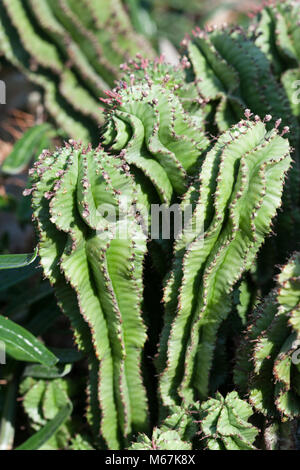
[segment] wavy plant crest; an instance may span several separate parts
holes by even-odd
[[[205,105],[204,101],[200,98],[195,84],[186,78],[191,65],[185,56],[181,57],[178,65],[172,65],[167,62],[167,58],[162,55],[152,61],[148,59],[144,59],[140,54],[137,54],[134,60],[131,60],[121,66],[123,73],[122,80],[125,80],[128,85],[137,84],[141,85],[146,81],[152,84],[162,85],[171,90],[175,95],[179,97],[182,105],[186,111],[192,112],[194,120],[196,116],[202,126],[204,126],[204,121],[206,114]]]
[[[29,419],[33,429],[38,430],[50,420],[53,419],[63,406],[70,404],[70,398],[68,394],[68,384],[61,379],[57,379],[49,381],[41,380],[35,380],[28,376],[20,385],[20,392],[23,398],[23,408]],[[71,432],[70,422],[66,422],[58,431],[47,443],[44,449],[53,449],[66,448]]]
[[[283,268],[278,276],[275,288],[256,309],[242,341],[237,356],[237,361],[234,374],[236,385],[245,393],[249,394],[249,400],[256,410],[269,417],[281,417],[282,421],[300,416],[300,368],[299,364],[300,338],[300,253],[295,253]]]
[[[268,130],[279,122],[291,130],[290,141],[295,150],[294,159],[284,193],[284,213],[279,215],[275,231],[278,235],[276,246],[277,256],[273,255],[272,265],[283,261],[290,247],[286,242],[285,234],[288,230],[295,241],[292,250],[298,249],[298,242],[300,234],[300,184],[300,149],[299,102],[295,101],[297,96],[297,78],[299,81],[299,22],[299,2],[281,2],[262,10],[247,32],[238,27],[213,27],[203,30],[196,28],[191,35],[184,39],[183,44],[190,66],[188,79],[193,80],[202,101],[209,103],[212,108],[209,123],[221,131],[226,130],[240,119],[244,109],[248,108],[261,118],[266,115],[270,115]],[[280,63],[280,71],[276,70],[277,58]]]
[[[147,337],[141,314],[143,260],[146,249],[145,237],[133,211],[136,200],[136,188],[124,161],[108,156],[102,149],[93,150],[72,142],[53,154],[44,152],[31,172],[33,181],[32,196],[34,216],[39,234],[39,253],[44,272],[54,287],[59,302],[63,310],[70,318],[78,346],[90,355],[91,377],[90,391],[91,399],[97,402],[94,390],[97,386],[101,413],[101,432],[110,448],[117,449],[131,433],[147,429],[147,401],[140,370],[141,352]],[[130,237],[114,237],[110,234],[107,220],[101,208],[115,208],[117,212],[116,229],[123,225],[122,206],[124,198],[129,204],[128,215]],[[93,343],[94,352],[90,351]]]
[[[130,74],[129,81],[122,81],[119,87],[112,92],[108,93],[109,97],[103,101],[109,106],[106,128],[103,137],[103,143],[111,152],[120,153],[130,166],[133,173],[137,176],[142,173],[143,179],[155,189],[160,201],[167,204],[171,202],[175,195],[183,195],[188,186],[190,176],[197,175],[204,152],[209,147],[209,141],[205,135],[204,129],[199,126],[199,122],[186,112],[178,96],[180,87],[176,74],[176,70],[169,69],[169,73],[163,74],[163,70],[168,70],[159,60],[154,64],[141,60],[137,76]],[[155,201],[155,195],[151,199]]]
[[[165,418],[160,426],[154,429],[151,438],[144,434],[140,434],[135,442],[131,445],[130,450],[190,450],[193,442],[196,449],[223,450],[256,450],[254,443],[259,432],[259,430],[248,421],[253,415],[252,407],[245,401],[240,399],[237,392],[231,392],[224,397],[218,392],[215,397],[201,403],[194,403],[192,407],[188,409],[181,407],[171,407],[169,416]]]
[[[203,163],[198,181],[190,188],[181,204],[192,203],[195,209],[191,221],[175,244],[173,266],[166,283],[164,298],[166,308],[165,325],[162,331],[158,367],[161,374],[159,388],[164,405],[171,406],[182,401],[191,404],[197,396],[203,399],[207,398],[209,391],[209,381],[218,330],[221,323],[228,315],[232,306],[230,293],[234,285],[240,278],[244,271],[249,270],[265,237],[271,231],[271,223],[281,202],[281,196],[285,175],[291,162],[289,143],[279,135],[277,129],[267,132],[265,123],[258,121],[242,121],[220,136],[213,149],[207,154]],[[193,227],[198,226],[201,220],[201,228],[196,234]]]

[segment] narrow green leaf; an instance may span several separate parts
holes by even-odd
[[[34,156],[36,151],[40,146],[46,135],[53,127],[48,123],[42,123],[44,124],[37,125],[27,130],[21,138],[22,139],[18,140],[14,146],[12,151],[5,160],[1,168],[2,172],[9,175],[13,175],[21,173],[26,167]]]
[[[0,270],[8,269],[12,269],[19,268],[27,266],[31,264],[36,260],[37,256],[37,247],[34,252],[35,253],[27,254],[18,254],[0,255]]]
[[[15,359],[23,361],[37,362],[50,367],[58,362],[58,360],[54,354],[50,351],[34,336],[24,328],[8,319],[0,315],[0,340],[4,341],[6,348],[6,352]]]
[[[37,450],[52,437],[71,414],[72,410],[72,406],[69,402],[69,404],[63,407],[52,420],[48,422],[45,426],[32,436],[26,441],[14,450]]]

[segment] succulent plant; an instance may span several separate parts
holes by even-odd
[[[231,392],[224,397],[218,392],[215,397],[208,400],[200,405],[200,410],[199,414],[201,431],[208,449],[213,450],[256,450],[253,444],[259,432],[257,428],[248,422],[249,418],[253,415],[253,411],[250,405],[245,401],[240,399],[236,392]]]
[[[282,2],[274,2],[264,6],[258,13],[254,19],[249,29],[252,34],[256,44],[257,44],[271,62],[276,75],[280,76],[288,69],[295,69],[299,68],[300,59],[299,36],[299,22],[300,6],[297,0]]]
[[[279,135],[277,129],[267,132],[265,124],[259,120],[253,122],[246,120],[222,134],[213,148],[205,157],[198,181],[190,187],[181,204],[193,203],[194,207],[193,218],[175,243],[173,265],[166,284],[164,298],[166,308],[165,325],[162,331],[158,367],[161,373],[160,382],[160,391],[164,405],[178,404],[181,399],[190,405],[198,395],[202,399],[207,398],[209,391],[209,379],[218,330],[221,323],[228,315],[232,306],[230,292],[245,270],[249,270],[265,237],[270,231],[271,222],[279,206],[285,174],[290,166],[289,143]],[[198,233],[192,229],[198,223]]]
[[[31,172],[33,187],[25,193],[32,192],[32,202],[39,238],[39,253],[44,273],[54,287],[60,307],[70,318],[77,344],[90,358],[91,373],[90,394],[92,399],[96,399],[98,389],[101,412],[101,433],[111,448],[120,447],[119,436],[127,437],[133,432],[147,430],[147,401],[140,370],[141,352],[146,339],[146,332],[140,312],[143,288],[142,276],[144,255],[146,250],[145,237],[133,211],[136,200],[136,188],[123,160],[107,156],[102,149],[94,150],[72,143],[54,153],[44,152]],[[129,224],[130,240],[126,231],[124,237],[113,238],[114,234],[109,232],[109,224],[101,211],[101,205],[106,210],[115,207],[118,212],[115,229],[121,228],[125,217]],[[122,213],[122,198],[128,205],[128,213]]]
[[[184,442],[177,431],[162,431],[156,427],[153,431],[152,437],[151,439],[144,434],[138,436],[136,443],[133,443],[129,450],[191,450],[192,446],[190,442]]]
[[[196,28],[191,35],[184,39],[183,44],[190,66],[187,79],[194,81],[203,104],[210,103],[212,109],[209,120],[211,126],[216,126],[221,131],[225,130],[238,121],[246,108],[261,117],[268,115],[269,119],[267,127],[270,128],[280,121],[286,128],[291,130],[290,141],[295,150],[294,157],[294,162],[289,173],[289,179],[286,185],[284,195],[284,213],[279,215],[275,230],[278,235],[276,242],[276,256],[274,251],[272,265],[284,261],[287,249],[298,249],[298,242],[300,234],[300,195],[299,191],[300,171],[300,143],[299,112],[299,105],[295,102],[294,97],[297,90],[293,88],[299,75],[299,58],[295,49],[292,63],[283,75],[279,76],[275,72],[272,58],[267,51],[273,51],[273,46],[275,33],[269,23],[265,17],[268,13],[268,9],[262,11],[261,15],[264,19],[255,27],[257,19],[252,23],[251,33],[243,30],[239,27],[213,27],[203,30]],[[270,7],[270,11],[276,10],[289,12],[289,18],[293,18],[293,23],[289,24],[291,35],[286,30],[287,41],[291,40],[296,44],[296,38],[299,31],[295,24],[299,7],[298,3],[289,2],[285,5]],[[292,248],[287,242],[285,234],[288,229],[295,243]],[[259,34],[263,28],[263,35]],[[252,31],[253,27],[256,33]]]
[[[188,450],[196,446],[212,449],[256,449],[258,430],[249,421],[254,411],[264,414],[255,423],[264,422],[266,448],[276,447],[278,439],[295,434],[296,419],[300,416],[299,365],[295,359],[299,346],[299,299],[300,255],[296,252],[279,274],[275,287],[262,303],[258,301],[269,289],[276,266],[299,246],[300,228],[299,155],[299,109],[292,97],[292,81],[298,77],[299,57],[296,14],[300,3],[291,2],[269,6],[260,12],[246,32],[237,27],[197,29],[182,42],[185,50],[177,67],[167,64],[162,57],[145,59],[139,54],[127,62],[127,51],[136,54],[135,35],[119,2],[56,0],[4,0],[0,5],[0,39],[5,57],[44,89],[47,109],[70,136],[76,136],[54,152],[44,150],[30,172],[30,183],[24,194],[31,195],[40,264],[55,293],[59,307],[69,318],[77,345],[88,364],[88,399],[87,420],[95,435],[93,445],[113,449]],[[177,203],[183,216],[191,209],[178,233],[172,232],[168,240],[151,234],[153,204],[170,209]],[[53,416],[36,413],[43,400],[51,397],[53,385],[40,381],[25,390],[25,408],[33,424],[41,426]],[[249,325],[240,346],[233,378],[245,401],[233,390],[228,367],[244,326]],[[90,448],[90,439],[80,435],[67,437],[74,448]],[[98,91],[106,110],[101,114],[97,105]],[[123,60],[121,80],[116,67]],[[106,120],[99,132],[96,126]]]
[[[24,410],[29,419],[33,429],[38,430],[50,420],[54,418],[61,408],[70,402],[68,386],[67,382],[62,379],[55,379],[47,382],[46,380],[36,380],[28,376],[20,385],[20,392],[23,398],[23,404]],[[70,435],[70,419],[69,422],[65,423],[47,443],[42,449],[52,450],[66,448]]]
[[[266,450],[297,450],[299,447],[299,440],[298,438],[299,434],[298,429],[298,424],[296,419],[291,421],[280,422],[276,420],[272,420],[266,419],[266,422],[264,430],[264,443]]]
[[[283,86],[290,103],[291,109],[293,114],[300,119],[299,91],[300,69],[300,49],[299,45],[300,41],[299,25],[300,9],[300,5],[298,1],[290,1],[288,2],[276,2],[263,8],[255,18],[250,28],[250,32],[255,43],[260,48],[271,63],[273,72],[281,82]],[[299,153],[299,142],[297,148]]]
[[[117,449],[120,445],[119,434],[125,439],[134,432],[143,431],[147,425],[147,401],[140,370],[141,353],[146,339],[146,333],[141,314],[143,261],[146,250],[145,235],[134,207],[143,200],[141,186],[137,185],[129,172],[129,152],[115,157],[107,155],[101,148],[94,150],[72,142],[55,153],[44,152],[31,171],[32,181],[32,197],[34,216],[39,234],[39,253],[44,272],[54,287],[61,307],[70,318],[78,346],[90,355],[91,377],[90,390],[91,402],[97,398],[96,387],[101,410],[101,433],[110,447]],[[170,273],[165,292],[166,315],[158,362],[160,373],[160,390],[164,406],[178,405],[181,399],[191,405],[197,393],[202,399],[208,396],[209,377],[219,326],[229,313],[231,306],[230,291],[243,272],[249,269],[270,227],[271,222],[279,205],[285,174],[290,165],[289,142],[280,136],[277,129],[267,132],[265,122],[245,120],[222,135],[203,161],[199,177],[186,193],[181,205],[191,203],[194,208],[193,216],[175,244],[173,269]],[[129,203],[130,239],[116,237],[102,211],[101,206],[116,208],[117,218],[114,229],[121,229],[124,221],[122,207],[124,197]],[[190,139],[172,139],[172,134],[167,144],[179,157],[184,156],[186,170],[197,163],[196,156],[201,151],[191,152]],[[153,109],[138,90],[137,109],[142,119],[146,115],[145,107],[153,118]],[[125,112],[113,109],[114,123],[118,115],[124,117]],[[99,360],[99,385],[95,379],[96,373]],[[143,158],[137,149],[135,163]],[[188,153],[184,155],[181,146],[187,144]],[[167,167],[166,177],[176,175]],[[139,134],[133,133],[133,145]],[[195,231],[200,220],[200,231]],[[193,364],[198,364],[196,375]],[[186,126],[186,135],[191,128]],[[168,93],[164,88],[162,96]]]
[[[137,440],[131,445],[130,450],[192,450],[192,440],[196,434],[197,430],[197,426],[193,416],[193,411],[174,406],[171,410],[170,414],[159,427],[154,428],[151,439],[145,434],[138,435]]]
[[[186,40],[188,57],[195,77],[195,85],[204,102],[217,102],[215,121],[220,131],[224,131],[241,118],[246,108],[250,108],[252,112],[262,117],[268,115],[268,128],[273,127],[280,116],[284,124],[293,130],[293,138],[297,140],[299,133],[297,122],[293,117],[283,90],[270,73],[270,64],[256,45],[251,41],[239,30],[230,31],[217,29],[211,32],[196,31],[192,40]],[[261,98],[257,99],[257,93],[261,93]]]
[[[281,271],[277,278],[275,289],[259,304],[250,321],[245,335],[239,348],[235,370],[235,383],[245,393],[249,394],[249,400],[256,410],[271,418],[276,417],[284,421],[300,416],[300,379],[299,356],[300,334],[300,253],[295,253]]]
[[[249,420],[253,414],[252,407],[245,401],[239,398],[237,392],[232,392],[227,394],[225,398],[219,393],[216,393],[215,397],[201,403],[195,402],[192,407],[188,408],[182,407],[171,407],[169,416],[163,420],[159,427],[154,428],[151,438],[144,434],[138,435],[137,440],[131,445],[130,450],[191,450],[193,441],[196,449],[223,450],[255,450],[254,442],[260,430],[250,423]]]
[[[150,64],[147,59],[134,63],[139,72],[135,75],[129,74],[129,80],[121,82],[121,86],[113,91],[105,101],[108,106],[106,130],[103,135],[103,144],[115,153],[120,152],[133,171],[139,170],[155,189],[161,202],[168,204],[173,200],[175,195],[183,195],[189,185],[189,177],[197,175],[204,152],[208,147],[210,143],[201,124],[185,110],[180,98],[181,88],[179,82],[180,70],[175,71],[160,60]]]

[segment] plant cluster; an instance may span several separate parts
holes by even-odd
[[[31,197],[38,242],[39,262],[61,309],[69,319],[79,354],[87,360],[89,370],[87,416],[91,434],[80,433],[70,418],[73,389],[64,379],[65,367],[46,384],[32,371],[21,385],[25,409],[37,434],[36,441],[45,443],[45,432],[55,419],[58,423],[51,437],[54,446],[75,448],[144,449],[176,449],[253,450],[257,448],[285,448],[284,439],[295,444],[300,408],[300,254],[300,108],[296,99],[300,65],[300,3],[295,0],[267,6],[255,17],[247,30],[237,27],[196,29],[183,40],[179,66],[171,66],[161,57],[153,60],[140,56],[123,64],[123,74],[116,87],[101,96],[105,114],[90,112],[102,124],[98,147],[85,143],[89,130],[86,120],[74,118],[84,135],[69,123],[77,137],[53,152],[44,150],[30,171],[30,183],[24,193]],[[25,24],[38,20],[49,36],[59,38],[58,25],[68,28],[70,38],[65,44],[65,55],[81,42],[80,33],[86,38],[89,53],[103,40],[100,30],[85,29],[85,24],[95,24],[97,2],[86,1],[86,13],[75,27],[75,4],[70,0],[53,2],[51,22],[43,23],[42,7],[50,9],[50,1],[3,1],[0,17],[7,15],[20,36],[5,33],[6,56],[15,61],[17,54],[12,42],[18,37],[27,61],[44,71],[43,56],[53,60],[53,75],[58,71],[60,94],[69,90],[63,76],[80,76],[83,57],[100,77],[111,76],[106,61],[78,54],[67,70],[51,47],[46,55],[41,49],[26,51]],[[152,206],[158,204],[170,209],[176,203],[184,213],[186,206],[191,208],[190,216],[178,234],[165,238],[161,233],[151,240]],[[90,101],[72,95],[80,89],[71,86],[70,102],[79,114],[88,113]],[[69,363],[59,352],[40,351],[48,368]],[[114,209],[114,228],[119,233],[126,223],[129,236],[118,237],[111,233],[109,210]],[[86,73],[80,80],[89,88],[95,75],[83,67]],[[14,326],[3,322],[4,338]],[[11,356],[18,360],[18,352],[11,348]],[[236,364],[232,379],[231,361]],[[124,200],[127,205],[125,217],[123,209]]]

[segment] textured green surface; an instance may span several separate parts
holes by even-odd
[[[161,202],[169,204],[175,194],[182,195],[186,191],[190,176],[197,175],[205,151],[209,145],[209,141],[206,137],[204,129],[198,120],[185,111],[180,95],[179,81],[175,71],[162,65],[159,60],[153,63],[143,61],[135,63],[138,70],[135,78],[128,79],[128,83],[123,81],[120,87],[114,90],[105,101],[109,108],[105,131],[103,135],[103,144],[115,152],[121,151],[122,155],[131,167],[139,169],[146,179],[150,180],[157,192]]]
[[[199,395],[203,400],[208,396],[209,378],[219,326],[229,313],[231,308],[230,292],[245,270],[249,269],[270,228],[271,221],[280,205],[284,178],[290,164],[289,145],[287,141],[279,136],[276,130],[267,133],[265,123],[245,121],[223,134],[212,150],[207,154],[200,173],[199,184],[190,188],[181,204],[193,202],[194,210],[192,219],[175,244],[173,267],[166,281],[164,299],[166,306],[165,325],[162,332],[158,365],[160,372],[160,392],[164,405],[172,405],[182,399],[190,404]]]
[[[170,410],[170,414],[159,427],[154,429],[151,439],[143,433],[139,435],[136,442],[132,444],[129,450],[192,450],[192,445],[191,441],[195,435],[197,430],[197,426],[194,420],[193,414],[188,410],[178,407],[174,407]]]
[[[9,319],[5,318],[1,314],[0,319],[0,339],[5,345],[7,354],[20,361],[37,362],[46,366],[52,366],[58,362],[58,358],[47,348],[32,334],[24,328]]]
[[[91,349],[92,343],[98,362],[98,372],[89,386],[97,388],[101,411],[101,432],[109,447],[115,449],[120,448],[122,440],[133,432],[145,430],[147,426],[147,402],[140,371],[141,351],[146,339],[146,333],[141,314],[143,258],[146,250],[146,243],[140,226],[135,219],[133,208],[137,189],[122,160],[107,156],[103,150],[92,150],[73,143],[53,154],[43,152],[33,171],[33,207],[40,238],[39,253],[45,274],[53,285],[61,307],[70,318],[79,347],[92,357]],[[128,212],[130,237],[114,238],[106,230],[108,222],[97,209],[102,204],[109,204],[118,210],[117,228],[122,226],[123,218],[120,204],[125,197],[129,205]]]
[[[295,253],[278,275],[275,289],[265,298],[254,312],[238,352],[235,370],[235,383],[245,393],[249,393],[249,400],[256,409],[265,415],[271,417],[293,418],[300,416],[300,381],[299,368],[300,330],[300,257],[299,253]]]
[[[256,450],[253,444],[259,431],[257,428],[248,422],[249,418],[253,415],[253,411],[250,405],[245,401],[241,400],[236,392],[231,392],[225,398],[219,393],[213,398],[201,404],[199,413],[200,427],[208,449],[213,450]]]
[[[107,0],[4,0],[0,5],[0,48],[4,57],[44,91],[44,101],[50,114],[71,140],[53,153],[44,150],[30,172],[32,186],[24,190],[31,198],[38,238],[38,260],[62,310],[68,316],[79,352],[57,351],[62,363],[54,366],[26,365],[21,390],[30,427],[39,433],[30,446],[46,448],[109,449],[188,450],[194,448],[250,450],[263,446],[254,423],[262,427],[267,448],[293,448],[296,422],[300,414],[299,395],[300,386],[298,357],[299,341],[299,252],[292,257],[272,285],[274,271],[299,245],[300,234],[299,145],[300,138],[298,93],[299,69],[299,1],[280,2],[262,9],[244,32],[240,27],[196,28],[184,39],[180,62],[177,68],[167,64],[162,56],[152,61],[152,50],[133,31],[122,2]],[[192,205],[192,214],[176,240],[146,240],[151,223],[150,210],[153,203]],[[87,436],[69,428],[73,418],[63,423],[56,417],[69,399],[63,384],[69,383],[69,375],[83,370],[87,378]],[[41,128],[16,148],[18,158],[7,162],[11,173],[21,170],[30,157]],[[0,289],[6,303],[5,290],[24,280],[36,272],[33,263],[29,275],[2,270]],[[231,363],[244,325],[249,325],[238,354],[234,381],[248,403],[232,391]],[[28,321],[32,332],[43,331],[43,308]],[[37,306],[20,309],[21,295],[15,312],[13,302],[7,300],[11,314],[22,319]],[[29,263],[26,255],[3,259],[9,268]],[[15,430],[4,426],[8,446]],[[113,230],[123,231],[127,222],[129,232],[120,239]],[[259,306],[259,301],[277,282],[277,286]],[[55,328],[56,311],[48,321]],[[139,49],[148,55],[147,59],[136,53]],[[107,217],[113,209],[117,220]],[[47,310],[56,305],[52,297]],[[7,410],[14,412],[12,399]],[[0,389],[0,410],[4,397]]]
[[[283,199],[284,203],[284,214],[279,214],[275,229],[277,234],[276,247],[269,261],[274,265],[286,259],[286,252],[297,249],[300,235],[300,147],[299,108],[294,99],[296,92],[295,81],[299,75],[299,48],[297,38],[299,34],[298,20],[299,14],[299,2],[279,2],[278,6],[268,7],[262,11],[249,27],[249,31],[245,31],[238,27],[210,27],[204,30],[196,28],[190,36],[183,41],[185,52],[189,60],[188,77],[194,80],[199,95],[200,103],[210,103],[212,108],[209,120],[210,124],[222,132],[238,121],[246,108],[261,118],[268,117],[267,128],[278,126],[285,131],[290,131],[289,139],[294,148],[293,161],[285,188]],[[289,242],[285,235],[289,233]]]

